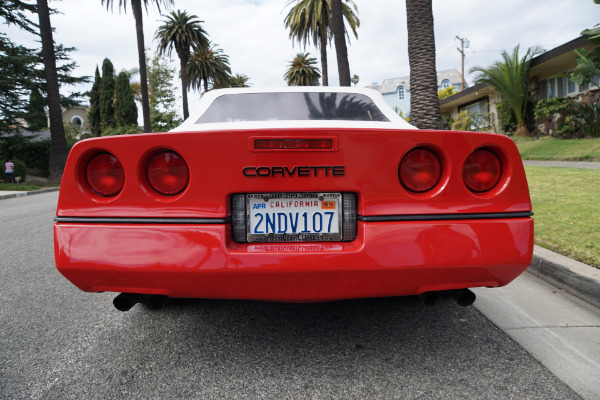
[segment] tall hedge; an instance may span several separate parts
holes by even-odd
[[[37,87],[34,87],[31,92],[27,111],[27,115],[25,116],[25,120],[28,124],[29,130],[35,132],[43,130],[48,127],[47,118],[44,107],[45,107],[45,102]]]
[[[88,119],[91,129],[93,135],[97,136],[101,136],[101,126],[100,103],[100,94],[101,78],[98,66],[97,65],[95,73],[95,78],[90,95],[90,108],[88,112]]]
[[[115,99],[114,103],[115,121],[118,126],[128,126],[137,124],[137,120],[138,116],[137,107],[135,103],[134,95],[131,89],[129,81],[129,75],[122,70],[117,77],[115,84]]]
[[[99,98],[100,117],[102,122],[102,127],[111,127],[115,126],[115,120],[113,102],[115,90],[114,68],[112,62],[107,58],[105,58],[102,65],[102,75],[100,83]]]

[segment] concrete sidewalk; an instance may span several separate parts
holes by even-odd
[[[477,288],[472,290],[478,295],[474,306],[500,329],[506,333],[561,380],[568,385],[586,400],[600,400],[600,309],[545,281],[539,279],[531,273],[526,272],[508,285],[500,288]]]
[[[524,165],[538,166],[549,167],[572,168],[593,169],[600,169],[600,162],[573,161],[545,161],[527,160],[523,160]]]

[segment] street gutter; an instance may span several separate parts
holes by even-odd
[[[41,194],[51,192],[59,191],[60,187],[52,187],[54,188],[49,188],[31,191],[0,191],[0,200],[12,198],[28,196],[30,195]]]

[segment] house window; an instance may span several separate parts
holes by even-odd
[[[575,94],[577,91],[577,84],[573,81],[569,79],[568,82],[568,94]]]
[[[400,100],[404,100],[405,98],[405,91],[404,86],[399,86],[397,90],[398,92],[398,99]]]
[[[579,91],[582,92],[588,91],[590,88],[590,84],[588,83],[584,85],[579,85]]]
[[[556,96],[556,88],[555,79],[549,79],[548,82],[548,98],[555,98]]]
[[[79,128],[83,125],[83,119],[79,116],[75,116],[71,118],[71,123],[74,127]]]
[[[444,89],[450,86],[450,80],[448,79],[444,79],[443,81],[442,79],[441,85],[441,89]]]
[[[539,83],[539,97],[540,99],[544,99],[547,98],[548,90],[547,91],[548,85],[548,81],[546,80],[541,80]]]
[[[598,89],[600,86],[600,79],[597,75],[593,75],[591,79],[591,81],[593,84],[591,86],[592,89]]]
[[[564,77],[558,77],[557,80],[557,85],[558,97],[565,97],[567,94],[567,82],[568,78]]]

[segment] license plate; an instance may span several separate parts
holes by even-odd
[[[342,230],[341,193],[266,193],[262,194],[246,194],[247,218],[247,242],[303,242],[326,241],[342,241]]]

